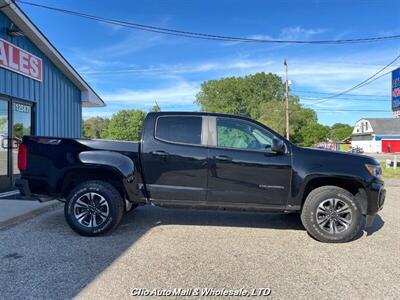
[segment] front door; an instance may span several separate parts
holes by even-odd
[[[216,205],[223,205],[249,208],[253,207],[258,208],[262,206],[269,209],[282,209],[286,204],[290,189],[291,171],[291,158],[289,153],[283,154],[277,154],[271,151],[272,142],[274,135],[261,125],[243,119],[224,117],[210,117],[209,126],[215,127],[216,139],[214,147],[210,147],[209,160],[210,169],[209,173],[207,202]]]
[[[16,100],[0,99],[0,180],[0,191],[6,191],[12,189],[16,178],[19,177],[18,163],[17,159],[19,143],[24,135],[32,135],[33,131],[32,124],[32,104],[27,102]]]
[[[142,163],[147,190],[152,201],[159,205],[198,205],[205,202],[206,198],[207,178],[207,160],[208,152],[204,138],[204,123],[206,119],[201,116],[191,115],[161,115],[155,120],[149,121],[156,130],[153,136],[147,133],[144,143],[142,145]]]
[[[23,136],[33,134],[32,121],[32,104],[25,102],[17,101],[13,101],[12,104],[13,108],[12,113],[12,143],[11,147],[12,155],[12,175],[13,173],[12,181],[12,185],[14,185],[15,179],[19,177],[20,173],[18,167],[18,148]]]
[[[0,193],[10,188],[11,183],[11,179],[9,165],[10,158],[8,145],[9,141],[9,101],[0,98]]]

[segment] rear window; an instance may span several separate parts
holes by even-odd
[[[157,119],[156,130],[156,137],[163,140],[172,142],[189,144],[200,145],[201,143],[201,139],[202,117],[190,116],[162,116]]]

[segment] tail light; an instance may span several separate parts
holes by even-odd
[[[27,168],[27,162],[28,150],[26,145],[22,144],[19,145],[18,154],[18,169],[21,171],[25,171]]]

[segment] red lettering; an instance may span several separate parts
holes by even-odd
[[[22,49],[0,38],[0,66],[9,70],[28,77],[36,80],[41,81],[42,79],[42,61],[41,59]]]

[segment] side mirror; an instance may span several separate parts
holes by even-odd
[[[285,153],[285,145],[283,141],[281,139],[273,138],[271,149],[271,151],[272,151],[278,154],[282,154]]]

